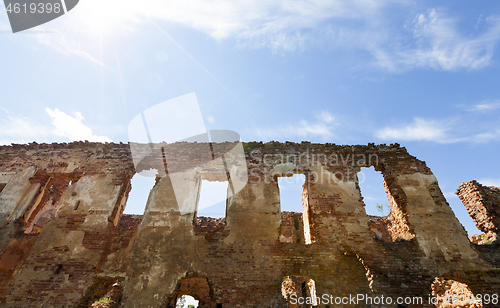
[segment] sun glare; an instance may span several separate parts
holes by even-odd
[[[76,30],[91,36],[97,35],[106,36],[116,35],[125,32],[136,31],[135,27],[139,21],[137,6],[142,4],[128,0],[107,0],[103,1],[99,0],[86,0],[80,2],[78,6],[75,10],[78,15],[78,25],[74,25],[79,28],[74,30]],[[73,13],[71,10],[69,14]]]

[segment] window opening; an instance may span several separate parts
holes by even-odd
[[[308,208],[308,203],[305,186],[305,174],[294,174],[291,176],[278,177],[278,183],[281,212],[281,233],[279,238],[280,242],[287,243],[300,243],[311,244],[311,240]]]
[[[363,201],[365,205],[365,210],[370,219],[369,223],[370,232],[376,239],[388,242],[402,240],[410,240],[415,237],[408,224],[407,215],[398,204],[395,197],[391,193],[385,182],[383,175],[375,170],[373,166],[369,168],[362,168],[357,175],[358,183]]]
[[[278,184],[280,195],[281,212],[290,212],[303,213],[303,204],[302,200],[303,190],[303,186],[305,182],[305,175],[301,174],[294,174],[293,176],[281,177],[278,178]]]
[[[123,214],[127,215],[142,215],[144,214],[149,195],[152,189],[155,184],[155,179],[154,174],[158,171],[154,170],[150,170],[148,175],[144,176],[142,172],[134,175],[131,180],[131,190],[128,197],[126,206],[124,210]]]
[[[176,308],[196,308],[198,307],[199,301],[197,300],[193,297],[189,295],[182,295],[182,296],[178,298],[176,304]]]
[[[365,205],[365,209],[367,214],[371,216],[375,216],[384,217],[391,213],[391,208],[386,194],[384,188],[384,181],[382,173],[374,170],[374,166],[369,168],[363,168],[358,174],[358,181],[359,185]]]
[[[229,182],[225,181],[221,182],[215,181],[202,180],[200,192],[197,209],[197,217],[224,218],[226,217],[226,210],[228,191],[228,186]]]

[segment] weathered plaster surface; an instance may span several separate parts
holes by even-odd
[[[213,155],[206,155],[207,144],[184,143],[155,145],[155,151],[169,154],[168,164],[157,155],[152,155],[147,145],[132,145],[141,160],[134,168],[129,144],[80,143],[0,146],[0,182],[6,184],[0,194],[0,306],[8,307],[88,307],[103,294],[115,294],[122,307],[175,307],[176,298],[186,293],[200,298],[200,307],[289,307],[281,291],[283,280],[314,285],[317,295],[347,296],[358,294],[370,294],[374,296],[422,296],[425,300],[432,292],[435,279],[450,279],[466,284],[474,294],[500,293],[500,255],[497,244],[477,245],[472,243],[443,196],[435,177],[425,163],[410,155],[398,145],[341,146],[332,144],[290,143],[243,143],[246,166],[242,165],[233,143],[213,144]],[[367,215],[357,180],[359,171],[370,166],[381,172],[392,211],[388,217],[376,218]],[[201,179],[222,181],[228,178],[234,179],[235,194],[229,189],[225,219],[199,218],[196,213]],[[475,185],[461,187],[461,198],[474,205],[468,210],[485,232],[498,234],[495,194]],[[143,216],[122,215],[130,189],[130,180],[134,173],[152,169],[158,169],[158,176],[149,196]],[[304,173],[303,213],[282,212],[277,177]],[[224,171],[224,162],[235,167]],[[402,307],[431,307],[427,304]]]

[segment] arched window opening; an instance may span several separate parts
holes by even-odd
[[[197,308],[199,303],[200,302],[193,297],[189,295],[183,295],[179,297],[178,296],[176,303],[176,308]]]
[[[167,296],[167,307],[175,308],[210,307],[215,307],[216,303],[213,298],[213,293],[206,278],[202,277],[188,277],[180,279],[174,292]]]

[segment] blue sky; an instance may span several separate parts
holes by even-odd
[[[425,1],[413,2],[392,0],[238,1],[221,0],[210,3],[198,0],[176,1],[83,0],[66,15],[38,27],[15,34],[11,34],[6,12],[0,12],[0,144],[82,140],[128,142],[127,128],[129,121],[142,111],[159,103],[184,94],[195,92],[208,129],[227,129],[239,132],[243,141],[260,140],[328,142],[342,144],[390,143],[397,142],[406,147],[409,153],[426,162],[436,175],[448,201],[468,231],[476,234],[474,225],[454,192],[461,182],[476,179],[484,184],[500,186],[500,167],[498,161],[500,134],[500,98],[499,75],[500,5],[498,1]]]

